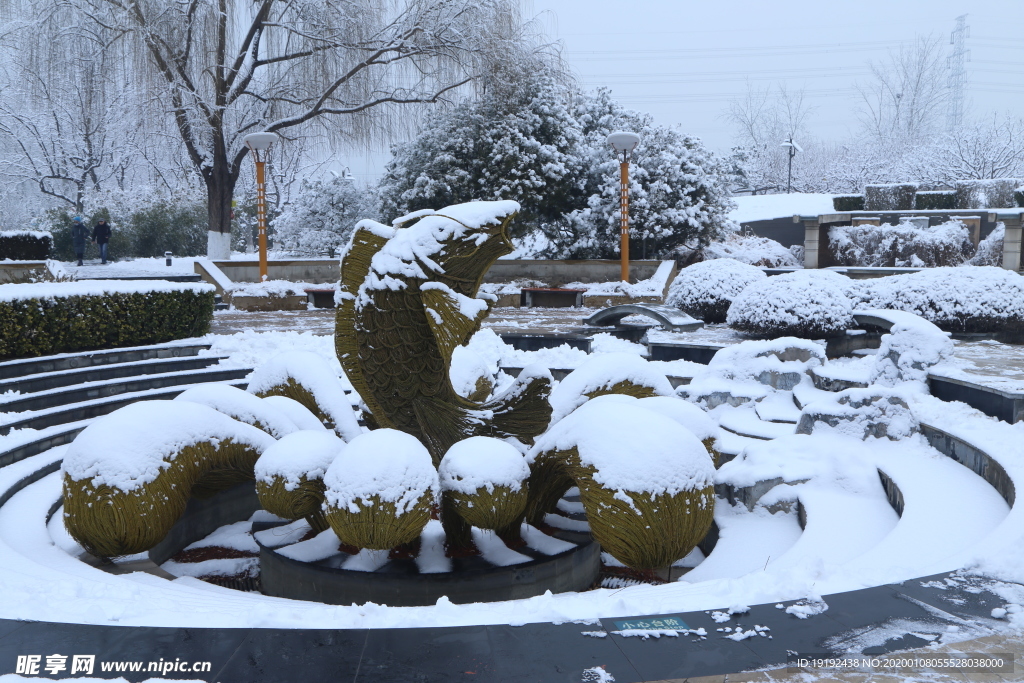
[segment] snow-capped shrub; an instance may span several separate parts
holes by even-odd
[[[255,464],[256,491],[263,508],[271,513],[291,520],[306,518],[312,529],[318,532],[327,530],[328,526],[322,510],[325,486],[323,482],[324,474],[347,444],[329,431],[321,429],[310,431],[294,431],[265,450]]]
[[[736,233],[726,235],[721,241],[713,242],[704,248],[702,253],[705,260],[720,259],[730,259],[757,266],[776,268],[799,268],[803,266],[802,262],[797,259],[793,252],[774,240],[753,235],[743,235]]]
[[[48,259],[52,242],[52,235],[48,232],[21,230],[17,231],[0,231],[0,260],[43,260]]]
[[[63,479],[64,523],[71,536],[93,555],[110,558],[147,551],[162,540],[184,512],[190,496],[204,497],[254,478],[254,463],[276,441],[263,431],[237,421],[209,407],[186,401],[152,401],[133,403],[91,423],[71,444],[62,463]]]
[[[446,500],[445,509],[453,509],[470,525],[484,529],[518,531],[508,528],[519,518],[526,506],[528,489],[526,483],[531,471],[523,455],[510,444],[495,438],[476,436],[456,443],[447,451],[438,468],[441,487]]]
[[[107,281],[62,282],[0,285],[0,358],[35,356],[89,349],[147,345],[203,335],[208,331],[213,314],[214,288],[206,283],[174,283],[162,281]]]
[[[836,212],[843,212],[860,211],[864,210],[864,205],[865,199],[863,195],[841,195],[833,197],[833,207]]]
[[[282,395],[270,395],[260,399],[265,403],[272,406],[287,417],[301,430],[323,430],[327,429],[321,421],[308,409],[297,401]]]
[[[592,355],[585,362],[566,376],[552,391],[549,399],[552,409],[552,425],[591,399],[606,394],[626,394],[640,398],[651,396],[673,396],[673,389],[666,376],[638,355],[626,352]]]
[[[329,179],[312,181],[303,180],[297,194],[292,202],[284,206],[280,215],[274,220],[275,236],[275,247],[299,256],[322,256],[335,257],[348,241],[356,223],[362,219],[377,219],[372,191],[357,186],[351,176],[335,176]]]
[[[188,401],[210,407],[241,422],[252,425],[278,439],[298,430],[298,426],[285,414],[264,400],[236,387],[227,384],[207,383],[186,390],[174,398],[175,401]]]
[[[769,278],[767,282],[752,284],[738,295],[729,309],[727,319],[729,325],[742,331],[761,336],[773,337],[790,336],[815,339],[841,334],[852,325],[852,304],[847,294],[831,276],[843,278],[837,274],[826,271],[803,271]]]
[[[875,267],[932,267],[961,265],[974,251],[968,228],[957,219],[933,227],[919,228],[907,221],[897,225],[885,224],[881,225],[835,226],[829,230],[829,246],[834,259],[839,265]]]
[[[683,269],[671,284],[666,302],[707,323],[720,323],[725,322],[728,309],[735,297],[749,285],[758,282],[762,282],[768,278],[761,269],[730,258],[718,258],[697,263]]]
[[[919,191],[915,197],[915,210],[951,210],[956,208],[956,193],[953,191]]]
[[[328,523],[342,542],[360,548],[385,550],[416,540],[428,522],[440,491],[438,475],[428,451],[414,436],[392,429],[377,429],[354,438],[336,457],[324,476],[325,494],[324,512]]]
[[[991,179],[969,179],[957,181],[955,185],[958,209],[1009,208],[1016,206],[1014,194],[1015,189],[1020,185],[1020,179],[1002,178],[993,178]]]
[[[968,265],[975,266],[1001,266],[1003,261],[1003,254],[1005,234],[1005,225],[998,222],[990,234],[980,241],[974,256],[968,261]]]
[[[917,188],[917,184],[888,184],[866,185],[864,193],[865,201],[865,210],[872,211],[899,210],[911,210],[914,205],[914,198]]]
[[[274,395],[286,396],[299,402],[325,424],[329,424],[343,439],[350,440],[362,434],[351,406],[344,392],[343,386],[333,371],[321,357],[315,353],[306,351],[292,351],[277,355],[256,369],[250,376],[247,391],[263,398]]]
[[[714,502],[713,479],[715,470],[710,456],[699,439],[673,419],[613,396],[600,396],[588,402],[539,437],[527,457],[531,467],[530,498],[527,509],[527,522],[539,524],[574,481],[578,488],[594,539],[620,562],[635,569],[652,569],[666,566],[689,553],[704,536],[712,523]]]
[[[910,274],[893,276],[864,281],[857,308],[880,308],[906,311],[918,315],[946,331],[961,332],[1001,332],[1013,334],[1024,334],[1024,278],[1010,270],[994,267],[981,266],[966,268],[934,268]]]

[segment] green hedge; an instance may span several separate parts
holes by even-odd
[[[52,238],[49,233],[25,231],[6,231],[0,233],[0,260],[16,260],[35,261],[46,260],[49,256]]]
[[[952,210],[956,208],[957,194],[955,191],[919,191],[915,197],[915,210]]]
[[[1017,188],[1014,192],[1014,196],[1017,207],[1020,207],[1024,208],[1024,187],[1020,187],[1022,188]]]
[[[844,196],[837,196],[833,198],[834,211],[841,212],[860,211],[864,210],[864,195],[846,195]]]
[[[110,291],[103,293],[78,293],[82,283],[57,283],[40,285],[0,285],[0,359],[36,356],[90,349],[138,346],[204,335],[208,332],[214,310],[214,291],[212,287],[193,285],[170,291]],[[14,292],[6,288],[38,288],[36,299],[25,289]]]

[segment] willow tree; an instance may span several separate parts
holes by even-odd
[[[247,154],[242,137],[256,131],[274,131],[286,138],[309,137],[327,146],[344,142],[381,142],[416,116],[407,106],[435,102],[472,81],[489,62],[517,51],[521,29],[517,0],[184,0],[72,0],[95,26],[116,35],[130,47],[149,117],[169,116],[191,165],[201,177],[208,194],[209,256],[227,257],[230,235],[231,199]]]

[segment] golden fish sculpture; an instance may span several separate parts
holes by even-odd
[[[528,443],[545,430],[551,418],[549,374],[524,372],[506,392],[485,402],[474,402],[455,393],[449,375],[453,349],[466,343],[487,316],[494,298],[476,298],[485,274],[497,258],[512,251],[507,229],[520,207],[514,200],[458,204],[436,211],[421,211],[396,220],[394,227],[366,220],[360,222],[342,259],[336,323],[336,351],[342,367],[372,415],[376,427],[398,429],[419,438],[430,452],[436,467],[450,446],[471,436],[514,437]]]

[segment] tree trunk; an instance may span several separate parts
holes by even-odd
[[[207,257],[213,259],[230,259],[231,209],[231,205],[235,180],[228,171],[217,172],[216,170],[209,173],[206,178],[206,184],[208,196],[208,216],[209,224]]]

